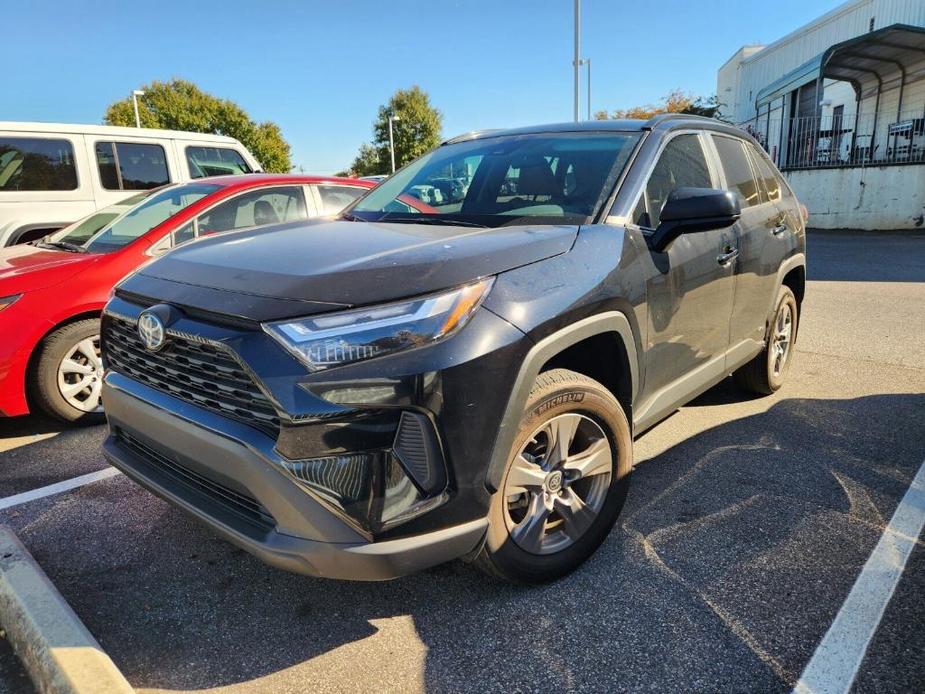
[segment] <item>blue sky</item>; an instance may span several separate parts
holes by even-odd
[[[236,101],[256,119],[277,121],[293,148],[293,161],[307,172],[329,173],[348,165],[361,142],[369,140],[376,111],[395,89],[419,83],[444,115],[444,134],[448,136],[469,130],[571,120],[572,114],[572,0],[431,0],[248,1],[64,2],[1,0],[4,31],[4,72],[0,95],[0,119],[99,123],[107,105],[148,81],[183,77],[216,95]],[[612,109],[654,102],[675,86],[704,95],[714,93],[716,70],[741,44],[771,42],[841,3],[837,0],[742,0],[630,2],[626,0],[583,0],[582,54],[593,59],[592,109]]]

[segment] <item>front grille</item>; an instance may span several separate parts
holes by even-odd
[[[122,429],[117,429],[116,438],[120,445],[128,450],[148,465],[177,482],[204,495],[210,499],[220,504],[230,512],[265,532],[275,528],[275,521],[268,511],[255,499],[245,494],[238,492],[193,471],[150,447]]]
[[[108,368],[182,400],[251,426],[274,437],[278,437],[280,424],[276,410],[257,385],[232,356],[220,348],[213,345],[171,335],[166,345],[157,352],[146,350],[138,336],[135,324],[114,316],[108,316],[105,338],[105,354]]]

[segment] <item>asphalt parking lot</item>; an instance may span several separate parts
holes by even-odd
[[[787,691],[793,687],[834,618],[925,456],[925,235],[862,235],[815,233],[809,240],[810,277],[795,361],[787,385],[774,397],[753,399],[724,382],[637,440],[637,466],[625,512],[605,545],[585,567],[558,583],[532,590],[499,584],[460,561],[389,583],[367,584],[312,579],[267,568],[119,475],[0,512],[132,684],[141,691],[463,691]],[[34,417],[0,421],[0,498],[106,468],[99,450],[105,428],[65,429]],[[920,537],[855,681],[856,692],[925,690],[925,547]],[[12,692],[29,689],[9,654],[0,648],[0,675]]]

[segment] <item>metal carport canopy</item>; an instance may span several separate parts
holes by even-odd
[[[823,78],[850,82],[860,99],[925,78],[925,28],[901,24],[895,24],[834,45],[759,91],[756,97],[756,109],[804,85]]]

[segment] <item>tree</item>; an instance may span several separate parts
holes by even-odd
[[[415,85],[406,90],[398,89],[385,105],[380,106],[377,118],[373,125],[373,143],[364,143],[350,168],[353,175],[365,175],[386,174],[391,172],[391,160],[389,146],[389,116],[398,116],[393,125],[396,168],[400,167],[439,145],[442,127],[442,114],[431,105],[428,95],[419,86]]]
[[[660,113],[681,113],[704,116],[711,118],[718,118],[718,113],[721,106],[716,95],[708,97],[697,96],[679,89],[673,89],[656,105],[651,104],[624,109],[619,109],[609,113],[604,110],[599,111],[594,114],[595,120],[620,119],[648,119]]]
[[[141,125],[148,128],[159,128],[224,135],[236,138],[256,157],[265,171],[283,173],[291,170],[290,147],[283,137],[279,126],[272,122],[255,123],[240,106],[231,101],[219,98],[200,90],[194,83],[181,79],[174,79],[168,82],[155,81],[142,87],[145,94],[137,100]],[[105,111],[104,122],[111,125],[134,126],[135,120],[132,97],[113,102]]]

